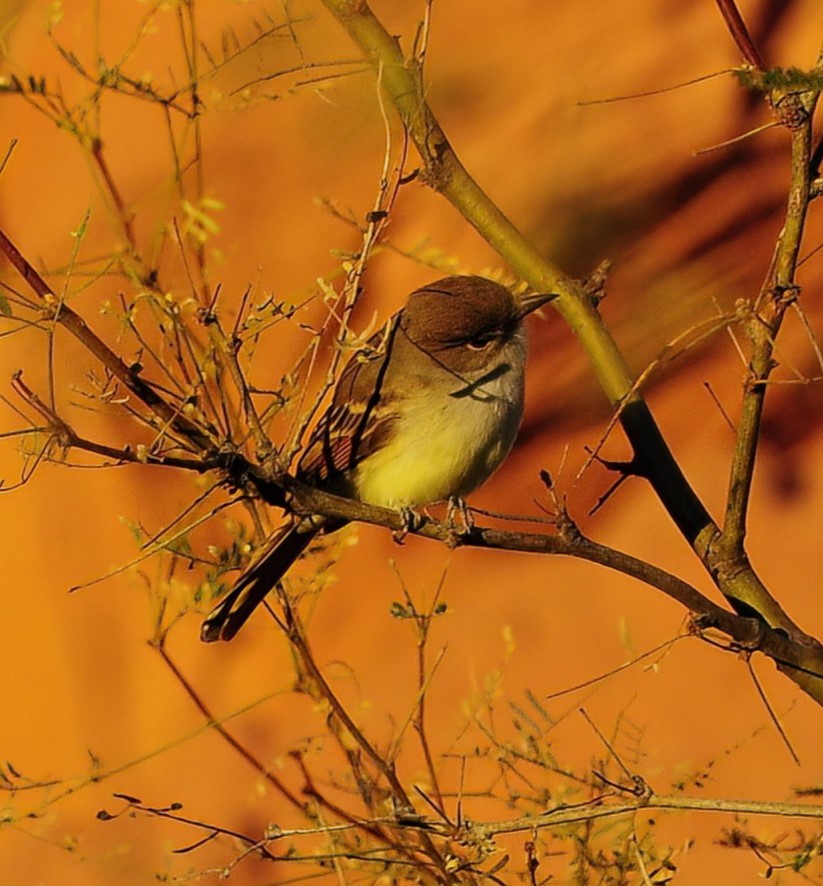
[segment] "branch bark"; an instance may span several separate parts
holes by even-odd
[[[668,796],[652,795],[634,802],[607,803],[601,800],[568,807],[559,807],[539,815],[495,822],[478,823],[473,826],[482,833],[491,836],[498,834],[531,831],[537,828],[558,826],[635,813],[646,810],[685,810],[709,812],[733,813],[741,815],[765,815],[792,818],[810,818],[818,820],[823,816],[823,808],[819,805],[747,800],[731,800],[712,798],[696,798],[676,795]]]

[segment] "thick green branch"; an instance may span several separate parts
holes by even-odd
[[[421,155],[426,182],[450,201],[515,270],[537,290],[557,293],[554,305],[578,337],[610,402],[620,409],[620,421],[634,450],[633,469],[649,481],[662,503],[725,595],[743,613],[756,616],[771,626],[786,632],[799,644],[807,647],[815,661],[823,661],[823,650],[815,639],[801,632],[757,577],[743,552],[730,563],[725,551],[715,544],[721,532],[679,468],[650,411],[634,387],[627,365],[596,309],[596,303],[583,286],[544,258],[490,199],[463,167],[426,101],[418,61],[405,59],[398,43],[373,14],[366,0],[323,0],[328,9],[338,19],[372,65]],[[816,665],[811,676],[788,673],[823,705],[823,680],[815,676],[822,672]],[[792,201],[805,201],[808,194],[793,190]],[[804,214],[794,217],[801,231]]]

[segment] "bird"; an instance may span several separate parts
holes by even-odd
[[[365,503],[413,513],[414,509],[441,501],[460,501],[487,480],[506,458],[515,440],[523,414],[526,349],[524,318],[555,297],[551,294],[514,295],[508,288],[483,276],[453,275],[428,284],[412,292],[403,308],[344,367],[329,405],[312,432],[294,473],[301,482]],[[274,532],[233,586],[202,622],[201,637],[206,642],[231,639],[318,533],[339,530],[345,519],[292,519]]]

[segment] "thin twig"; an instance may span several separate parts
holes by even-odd
[[[741,54],[747,63],[760,70],[765,70],[767,66],[762,56],[753,41],[734,0],[716,0],[717,4],[731,34]]]
[[[306,805],[267,767],[214,716],[202,698],[170,656],[162,638],[153,646],[185,692],[206,720],[209,726],[215,730],[234,751],[248,763],[263,778],[277,790],[293,806],[301,812],[306,812]]]
[[[0,229],[0,250],[8,259],[42,301],[42,309],[83,344],[118,379],[165,424],[173,428],[189,440],[192,445],[202,450],[210,450],[213,444],[209,435],[177,409],[171,406],[144,381],[107,345],[89,328],[84,319],[65,304],[58,305],[57,297],[42,277],[24,257],[4,233]]]
[[[753,667],[751,660],[747,658],[747,664],[750,675],[758,693],[768,713],[770,718],[795,764],[800,766],[801,762],[788,736],[766,694],[764,689]]]

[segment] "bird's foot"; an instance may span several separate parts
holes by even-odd
[[[400,509],[402,524],[401,529],[393,530],[392,534],[394,539],[398,544],[402,544],[408,534],[417,530],[425,523],[426,518],[421,514],[410,507],[405,506]]]
[[[448,500],[445,522],[450,529],[459,535],[464,535],[469,533],[473,529],[475,522],[468,505],[463,497],[455,496],[451,496]]]

